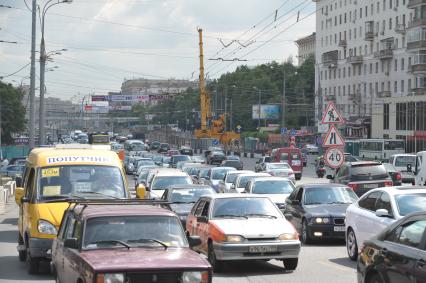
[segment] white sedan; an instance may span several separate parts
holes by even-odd
[[[346,212],[346,221],[345,225],[346,237],[346,245],[349,259],[356,260],[365,240],[367,240],[381,232],[395,221],[402,218],[406,215],[418,211],[426,211],[426,190],[422,187],[411,187],[400,186],[398,187],[393,187],[379,188],[371,190],[365,194],[356,202],[350,205]]]
[[[284,177],[290,179],[294,184],[295,182],[295,176],[294,172],[289,164],[284,162],[276,162],[272,163],[266,163],[264,172],[265,172],[273,176],[280,177]]]

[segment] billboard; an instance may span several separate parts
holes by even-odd
[[[259,105],[255,104],[257,105],[252,105],[252,119],[257,120],[259,119],[264,120],[266,119],[270,120],[279,119],[280,109],[279,105],[275,104],[266,104],[260,105],[260,112],[259,109]]]
[[[109,100],[108,95],[92,95],[91,97],[91,101],[94,102],[105,101],[107,102]]]

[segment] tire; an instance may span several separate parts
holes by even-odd
[[[217,260],[212,243],[209,243],[208,246],[208,260],[212,267],[214,272],[219,272],[223,270],[223,261]]]
[[[380,277],[378,273],[374,273],[374,274],[368,277],[366,281],[366,283],[384,283],[384,282],[381,277]]]
[[[21,262],[25,262],[27,257],[27,251],[25,250],[21,251],[18,251],[18,255],[20,263]],[[18,233],[18,245],[24,245],[24,241],[23,238],[19,232]]]
[[[302,176],[301,177],[301,173],[300,175],[296,174],[295,176],[296,180],[300,180]]]
[[[354,231],[350,228],[349,228],[347,232],[346,241],[346,245],[348,256],[351,260],[356,261],[358,257],[358,248]]]
[[[39,272],[40,260],[41,259],[36,258],[32,258],[28,253],[27,257],[28,273],[31,274],[37,274]]]
[[[297,268],[298,262],[298,258],[291,258],[289,259],[285,259],[283,260],[284,268],[287,270],[295,270]]]
[[[301,240],[303,244],[308,244],[312,243],[312,240],[310,236],[309,235],[309,230],[306,219],[305,218],[302,222],[301,236]]]

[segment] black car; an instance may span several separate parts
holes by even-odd
[[[191,162],[191,158],[187,155],[173,155],[170,160],[169,163],[169,167],[174,168],[176,168],[177,163],[182,161]]]
[[[385,165],[386,170],[391,178],[392,178],[393,184],[395,186],[401,186],[402,184],[402,177],[401,172],[400,172],[390,163],[383,163],[384,167]]]
[[[167,143],[162,143],[159,145],[158,152],[159,153],[168,152],[166,151],[170,150],[170,145]]]
[[[174,185],[167,188],[164,193],[161,199],[171,204],[170,205],[171,210],[175,212],[179,217],[182,223],[183,227],[186,227],[186,219],[194,204],[202,196],[212,194],[216,194],[215,190],[209,186],[205,185],[199,185],[196,184],[192,185]]]
[[[369,161],[359,161],[357,162],[347,162],[342,165],[336,172],[334,176],[330,175],[327,175],[327,179],[331,179],[332,183],[342,184],[351,187],[356,194],[360,196],[372,189],[380,187],[393,186],[392,180],[383,164],[379,162]]]
[[[225,154],[223,152],[219,151],[212,151],[207,157],[207,163],[212,165],[215,164],[220,165],[226,158]]]
[[[351,188],[337,184],[308,184],[297,187],[286,200],[284,213],[287,218],[301,234],[301,241],[306,244],[310,243],[314,240],[327,239],[345,239],[345,215],[347,207],[358,199],[358,198]]]
[[[409,215],[395,222],[379,234],[371,239],[364,242],[364,245],[358,258],[357,273],[358,283],[377,283],[396,282],[401,283],[422,282],[426,282],[426,212],[417,212]]]
[[[150,146],[150,150],[158,150],[160,146],[161,143],[158,141],[153,141]]]
[[[193,154],[193,150],[189,147],[181,147],[181,149],[179,150],[182,155],[187,155],[192,156]]]
[[[233,167],[237,169],[238,170],[243,170],[243,162],[240,160],[224,160],[221,164],[222,167]]]

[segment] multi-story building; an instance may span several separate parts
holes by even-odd
[[[316,35],[315,32],[310,35],[299,39],[295,41],[296,44],[298,48],[298,66],[301,66],[306,59],[310,56],[315,54]]]
[[[345,132],[346,136],[382,138],[398,138],[407,140],[407,151],[426,149],[426,145],[423,141],[426,131],[426,94],[426,28],[426,0],[314,0],[317,6],[316,21],[316,65],[316,113],[319,118],[329,101],[333,101],[347,121]]]

